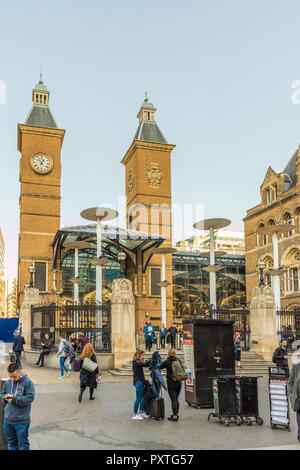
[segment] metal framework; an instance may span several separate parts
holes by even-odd
[[[88,337],[96,352],[111,352],[111,327],[110,304],[100,305],[93,304],[63,305],[63,306],[52,303],[48,305],[31,307],[31,345],[33,349],[40,349],[40,344],[44,339],[45,334],[48,333],[52,336],[57,346],[59,341],[59,334],[67,338],[73,333],[78,337],[78,332],[82,332]],[[96,316],[99,311],[102,313],[103,324],[102,328],[96,328]]]
[[[290,349],[294,340],[300,340],[300,307],[289,310],[277,310],[277,314],[280,319],[280,330],[276,332],[281,338],[285,338],[288,342],[288,346]]]

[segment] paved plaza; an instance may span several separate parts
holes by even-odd
[[[79,373],[72,372],[70,377],[59,381],[57,371],[52,369],[38,369],[24,364],[24,369],[36,384],[36,397],[32,407],[32,420],[30,436],[32,450],[91,450],[95,449],[120,450],[186,450],[262,449],[269,448],[273,450],[285,449],[289,450],[300,449],[300,445],[296,442],[296,424],[294,412],[291,416],[291,432],[284,430],[271,430],[269,422],[269,406],[266,378],[259,381],[260,414],[265,422],[262,427],[254,424],[250,427],[246,425],[239,427],[234,424],[227,428],[214,418],[207,422],[208,413],[212,410],[191,408],[184,402],[184,393],[181,393],[181,401],[180,420],[176,423],[148,420],[138,422],[130,420],[135,396],[135,390],[130,379],[117,379],[108,374],[103,375],[104,383],[96,390],[94,402],[89,401],[87,391],[81,404],[77,401],[79,389]],[[171,414],[170,401],[165,391],[166,417]],[[6,364],[2,361],[0,372],[3,378]]]

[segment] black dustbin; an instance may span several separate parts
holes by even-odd
[[[235,367],[233,341],[233,320],[197,319],[183,321],[183,347],[186,369],[188,377],[185,383],[185,399],[188,404],[199,407],[208,407],[213,408],[214,404],[213,395],[212,377],[217,377],[223,375],[227,375],[231,376],[235,374]]]
[[[211,416],[217,417],[228,427],[232,418],[238,426],[243,422],[239,416],[236,389],[236,377],[227,375],[228,376],[221,376],[213,378],[213,396],[215,412],[209,414],[208,419],[209,421]]]
[[[257,424],[262,425],[263,421],[259,416],[258,391],[258,386],[257,381],[258,377],[243,376],[241,377],[236,377],[236,392],[238,408],[238,413],[241,418],[246,424],[251,425],[252,423],[252,418],[254,418]]]

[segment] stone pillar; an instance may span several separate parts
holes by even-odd
[[[116,368],[131,361],[136,350],[135,333],[135,302],[132,290],[132,284],[130,280],[123,278],[114,280],[112,285],[111,306],[111,338],[112,352],[114,355],[114,368]]]
[[[271,287],[267,286],[260,286],[258,285],[253,289],[250,307],[250,318],[251,340],[250,350],[262,356],[266,360],[271,360],[275,349],[278,347],[278,341],[276,321],[276,310],[273,292]]]
[[[31,349],[31,306],[39,305],[41,303],[41,299],[39,293],[39,289],[35,288],[31,288],[26,286],[24,290],[24,299],[21,305],[20,310],[19,319],[19,323],[22,324],[22,334],[24,337],[26,344],[24,349]],[[36,328],[41,325],[35,324]]]

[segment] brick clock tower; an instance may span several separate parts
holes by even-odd
[[[132,143],[122,161],[125,167],[127,208],[127,227],[153,235],[159,235],[165,238],[162,247],[172,247],[171,190],[171,153],[175,146],[168,143],[159,128],[155,120],[156,107],[148,101],[148,96],[146,91],[145,99],[138,113],[139,125]],[[161,289],[157,284],[161,279],[161,270],[162,262],[161,255],[154,254],[145,270],[145,254],[139,253],[137,272],[128,274],[133,282],[136,305],[136,328],[142,328],[147,320],[151,320],[155,326],[160,326],[162,313],[161,308]],[[173,306],[172,285],[167,288],[167,325],[171,324],[173,317]],[[165,259],[166,273],[166,280],[172,284],[172,255],[166,255]]]
[[[19,203],[20,211],[19,245],[18,256],[18,307],[23,300],[24,286],[30,282],[29,266],[34,265],[35,271],[33,278],[34,286],[38,288],[42,295],[56,294],[56,273],[52,271],[52,265],[53,257],[51,244],[56,233],[60,226],[61,174],[61,149],[64,137],[65,131],[58,128],[49,106],[49,97],[50,93],[44,84],[41,76],[39,82],[33,91],[32,97],[33,105],[24,124],[18,124],[18,149],[21,154],[20,165],[20,180],[21,186]]]

